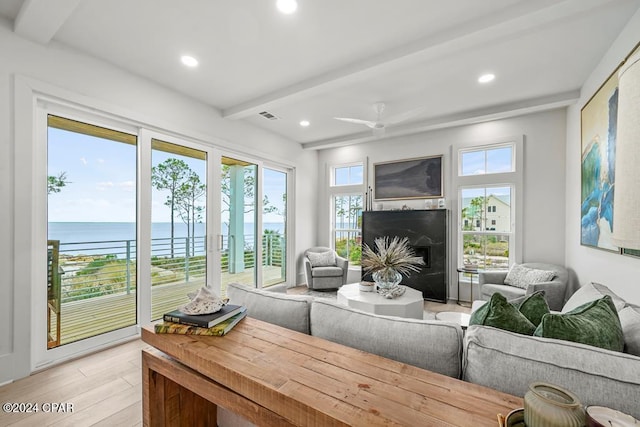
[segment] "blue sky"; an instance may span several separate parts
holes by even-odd
[[[505,146],[486,150],[470,151],[462,153],[462,176],[490,173],[512,172],[512,146]]]
[[[68,184],[58,193],[48,195],[48,221],[53,222],[134,222],[136,215],[136,146],[58,129],[50,127],[48,135],[48,175],[57,175],[62,172],[66,173]],[[285,184],[285,174],[265,168],[263,190],[272,204],[282,209],[282,190]],[[205,182],[205,161],[154,150],[152,158],[153,165],[157,165],[170,157],[176,157],[186,162],[201,178]],[[163,205],[167,194],[154,189],[152,196],[152,222],[170,222],[170,209]],[[282,217],[275,213],[265,215],[264,222],[282,222]]]

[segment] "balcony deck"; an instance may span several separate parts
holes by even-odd
[[[136,292],[130,294],[122,293],[63,303],[61,307],[61,344],[72,342],[128,326],[136,325]],[[197,280],[187,283],[183,282],[154,286],[152,288],[152,319],[160,319],[164,313],[174,310],[179,306],[188,302],[187,293],[198,289],[205,284],[201,280]],[[252,283],[254,271],[252,267],[241,273],[234,274],[222,273],[222,295],[226,294],[226,285],[233,282],[244,283]],[[278,283],[281,276],[281,267],[263,266],[263,283],[268,284]]]

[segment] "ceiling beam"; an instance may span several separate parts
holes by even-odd
[[[82,0],[25,0],[14,22],[14,32],[20,36],[42,44],[48,44],[73,12]]]
[[[574,104],[580,97],[580,90],[574,90],[553,95],[478,109],[434,118],[405,125],[387,128],[384,139],[410,135],[430,131],[483,122],[497,120],[565,107]],[[373,136],[372,132],[361,132],[356,134],[301,144],[304,150],[317,150],[357,144],[380,140],[381,138]]]
[[[419,40],[366,59],[351,63],[344,67],[325,73],[258,97],[244,103],[223,109],[222,116],[229,119],[239,119],[301,99],[321,93],[329,89],[349,83],[386,70],[391,70],[401,66],[410,66],[412,62],[430,60],[495,40],[513,37],[539,27],[603,5],[614,0],[539,0],[534,2],[520,2],[499,12],[460,25],[431,37]]]

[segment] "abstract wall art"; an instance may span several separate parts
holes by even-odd
[[[613,222],[613,206],[615,175],[615,151],[618,87],[617,73],[614,72],[587,103],[581,112],[581,244],[607,250],[618,251],[618,248],[611,243],[611,237]]]
[[[610,241],[613,228],[613,216],[615,189],[615,165],[618,103],[618,71],[624,62],[623,61],[582,108],[581,115],[581,245],[617,252],[621,249],[617,247]],[[637,45],[627,58],[640,47]]]

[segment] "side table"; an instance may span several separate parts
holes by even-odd
[[[438,320],[451,322],[455,323],[460,324],[463,330],[466,330],[469,325],[470,318],[470,314],[460,312],[448,311],[442,311],[444,312],[439,312],[435,314],[435,319]]]
[[[466,307],[471,307],[473,300],[473,289],[474,279],[473,281],[474,276],[478,275],[479,271],[476,269],[471,270],[464,267],[457,268],[458,276],[457,284],[458,286],[458,297],[457,304]],[[464,301],[460,301],[459,296],[460,298],[460,275],[469,274],[470,276],[470,298],[472,300],[468,302]]]

